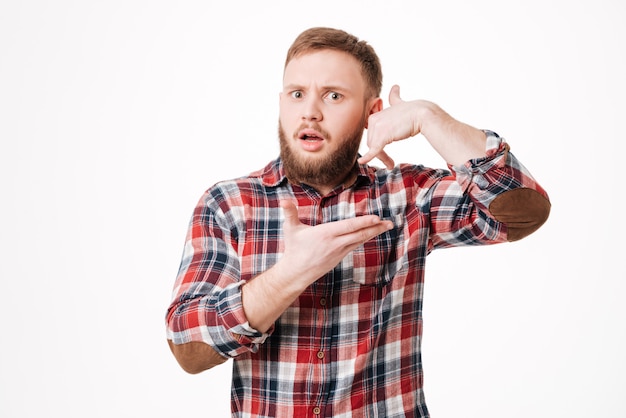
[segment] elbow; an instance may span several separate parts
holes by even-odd
[[[209,369],[209,368],[200,367],[197,363],[193,361],[189,361],[186,359],[177,357],[176,359],[179,365],[182,369],[184,371],[189,374],[195,375]]]
[[[542,194],[534,189],[526,188],[519,188],[504,192],[495,198],[490,205],[489,209],[494,219],[506,225],[508,233],[507,238],[508,241],[517,241],[531,234],[541,227],[547,220],[549,216],[551,207],[550,201]]]
[[[197,374],[223,363],[228,360],[219,354],[209,345],[202,342],[192,342],[178,345],[169,340],[168,341],[169,346],[175,358],[182,369],[189,374]]]
[[[207,369],[198,368],[195,364],[185,362],[184,360],[182,361],[177,359],[180,367],[187,373],[193,375],[198,374]]]

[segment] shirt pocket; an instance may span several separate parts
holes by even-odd
[[[362,285],[369,286],[384,286],[390,283],[398,271],[402,268],[404,248],[404,220],[402,215],[394,215],[390,219],[394,224],[394,228],[368,241],[346,256],[348,264],[352,264],[353,281]]]

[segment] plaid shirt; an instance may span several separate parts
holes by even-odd
[[[312,187],[291,185],[286,179],[281,161],[277,159],[261,170],[243,178],[218,183],[203,195],[193,213],[167,319],[167,337],[177,344],[198,341],[207,343],[223,356],[234,358],[231,405],[234,417],[429,417],[423,394],[423,375],[420,349],[425,258],[434,249],[454,246],[498,243],[507,241],[507,227],[489,216],[488,205],[497,195],[514,188],[527,187],[545,193],[526,170],[508,150],[508,145],[494,133],[488,131],[487,156],[447,170],[431,169],[415,165],[401,165],[389,170],[360,165],[356,182],[350,187],[339,187],[323,198]],[[290,199],[296,202],[301,222],[313,225],[369,214],[393,221],[395,228],[376,237],[349,254],[334,268],[307,288],[265,334],[251,328],[242,309],[240,286],[274,265],[283,253],[282,228],[283,214],[278,202]]]

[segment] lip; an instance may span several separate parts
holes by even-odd
[[[310,128],[306,128],[299,131],[297,136],[301,149],[308,152],[315,152],[319,151],[323,148],[325,140],[324,136],[318,131],[314,129]]]
[[[299,131],[298,135],[298,139],[303,140],[315,140],[324,141],[325,139],[323,135],[318,131],[314,129],[310,128],[306,128]]]

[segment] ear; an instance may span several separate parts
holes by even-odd
[[[382,110],[383,110],[383,103],[382,98],[378,97],[376,98],[370,99],[367,104],[368,108],[368,118],[366,119],[365,126],[366,130],[368,128],[368,124],[369,116]]]

